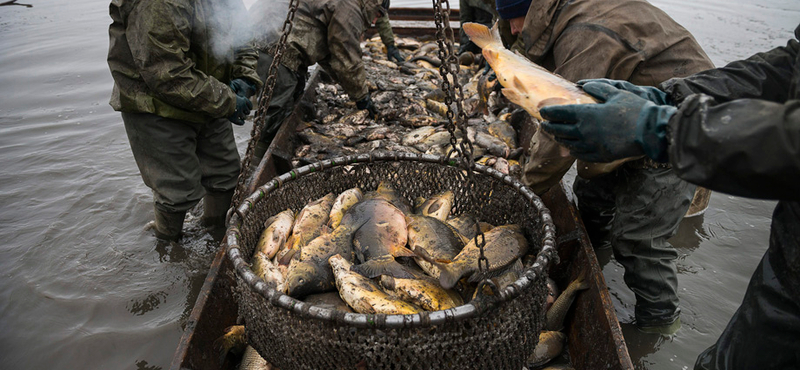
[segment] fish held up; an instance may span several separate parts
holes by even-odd
[[[498,80],[504,88],[502,92],[511,101],[520,106],[537,119],[542,119],[538,109],[546,106],[572,104],[585,104],[598,103],[595,99],[586,93],[574,83],[548,71],[542,67],[535,64],[523,56],[504,47],[496,24],[492,29],[477,23],[466,23],[461,27],[474,43],[482,48],[482,54],[495,72]]]

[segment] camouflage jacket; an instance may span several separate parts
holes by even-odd
[[[235,53],[233,45],[237,43],[233,26],[237,17],[244,17],[245,7],[240,1],[230,0],[111,0],[110,13],[113,22],[109,28],[110,41],[108,64],[115,82],[110,101],[111,106],[118,111],[137,113],[151,113],[164,117],[200,123],[217,118],[227,117],[234,112],[236,99],[228,84],[233,78],[245,78],[260,86],[255,69],[258,54],[254,48],[240,48]]]
[[[524,26],[520,35],[525,55],[534,62],[571,81],[593,78],[604,78],[627,80],[638,85],[656,86],[660,83],[674,77],[682,77],[714,67],[711,61],[690,33],[658,8],[643,0],[547,0],[533,3],[526,17]],[[523,181],[537,193],[542,193],[558,182],[575,160],[548,135],[538,131],[531,141],[531,155],[523,166]],[[616,167],[599,164],[582,163],[578,162],[578,175],[603,173]]]
[[[298,9],[295,15],[291,32],[288,37],[281,63],[290,69],[297,71],[311,66],[317,63],[325,69],[344,89],[352,100],[357,101],[366,97],[369,91],[366,82],[366,73],[362,62],[361,39],[365,30],[379,14],[380,0],[299,0]],[[260,0],[250,11],[254,19],[267,19],[274,12],[270,9],[270,1]],[[259,51],[273,54],[276,46],[273,36],[265,39],[256,38]]]

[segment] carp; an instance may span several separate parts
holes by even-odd
[[[515,130],[511,124],[505,121],[500,120],[496,120],[488,125],[487,129],[490,134],[495,137],[501,140],[511,148],[515,148],[518,146],[517,141],[517,134]]]
[[[331,255],[338,254],[351,261],[355,258],[352,245],[353,235],[361,224],[351,223],[346,225],[342,224],[331,232],[317,237],[300,250],[299,258],[291,260],[286,276],[285,283],[286,293],[294,298],[303,297],[309,294],[326,292],[335,289],[335,281],[328,260]]]
[[[445,190],[426,199],[413,209],[415,213],[435,218],[441,221],[445,221],[449,217],[454,201],[454,193],[449,190]]]
[[[563,351],[566,339],[566,335],[559,331],[542,331],[539,336],[539,341],[534,349],[533,353],[528,357],[527,362],[529,368],[536,368],[549,362],[559,355]]]
[[[391,295],[429,311],[437,311],[456,307],[463,304],[461,297],[454,291],[444,289],[435,278],[427,275],[420,270],[409,269],[409,272],[415,277],[407,279],[396,278],[386,275],[382,275],[380,279],[381,286]]]
[[[293,242],[292,249],[298,250],[321,234],[323,230],[323,226],[327,224],[330,213],[335,197],[334,193],[329,193],[324,196],[306,205],[297,216],[292,230]]]
[[[375,191],[371,191],[366,193],[363,198],[364,200],[371,199],[385,199],[404,213],[407,214],[411,212],[411,207],[406,199],[391,185],[385,182],[381,182]]]
[[[574,299],[578,292],[589,288],[589,283],[586,281],[585,272],[570,283],[566,289],[561,293],[546,313],[546,330],[561,330],[563,327],[563,321]]]
[[[544,310],[546,312],[551,308],[556,299],[559,295],[559,289],[555,281],[551,278],[547,278],[548,295],[546,298]]]
[[[382,291],[378,285],[368,278],[352,270],[352,264],[345,258],[340,255],[336,254],[329,257],[329,263],[335,279],[335,284],[342,299],[354,310],[359,313],[365,313],[374,314],[378,313],[389,314],[414,314],[422,311],[422,309],[416,306],[393,297]]]
[[[245,350],[240,363],[238,370],[271,370],[272,366],[264,359],[260,355],[253,347],[248,345]]]
[[[328,292],[326,293],[312,294],[305,297],[304,302],[320,307],[325,308],[347,312],[354,312],[342,299],[337,292]]]
[[[446,222],[456,230],[461,237],[465,240],[465,245],[469,240],[473,239],[477,232],[475,227],[478,222],[477,218],[470,214],[466,213],[447,219]]]
[[[401,144],[407,146],[412,146],[421,143],[425,139],[434,133],[436,129],[431,126],[425,126],[412,130],[405,135],[402,139]]]
[[[504,88],[502,92],[511,101],[520,106],[537,119],[542,119],[539,110],[543,106],[573,104],[585,104],[598,103],[595,99],[586,93],[574,83],[548,71],[542,67],[533,63],[523,56],[505,48],[501,41],[497,25],[490,29],[482,24],[474,23],[466,23],[461,27],[474,43],[482,48],[482,53],[497,75],[497,79]]]
[[[265,229],[262,233],[257,245],[256,251],[260,251],[267,255],[268,258],[273,258],[284,245],[291,232],[294,222],[294,213],[290,208],[269,218],[265,222]]]
[[[457,235],[455,230],[450,226],[435,218],[422,215],[412,215],[406,215],[406,220],[408,227],[408,243],[410,248],[415,252],[419,249],[424,249],[425,254],[437,260],[451,260],[456,257],[465,245],[465,241]],[[440,274],[439,269],[436,265],[431,263],[420,257],[415,257],[415,260],[422,269],[432,277],[438,278]]]
[[[510,224],[496,227],[485,233],[484,256],[488,259],[489,269],[481,274],[475,274],[479,269],[478,262],[480,254],[480,250],[475,240],[471,240],[459,254],[451,261],[438,261],[427,255],[422,248],[421,255],[415,250],[421,257],[435,264],[440,270],[440,282],[443,287],[448,289],[453,287],[463,276],[470,275],[469,281],[473,282],[499,275],[526,253],[528,248],[527,239],[521,234],[519,225]]]
[[[226,328],[222,336],[215,339],[212,345],[220,354],[220,363],[223,363],[228,353],[240,354],[244,352],[247,346],[247,342],[244,325],[234,325]]]
[[[342,192],[335,200],[330,211],[329,217],[327,225],[332,229],[338,227],[346,211],[353,205],[359,202],[363,197],[363,192],[357,187]]]
[[[341,226],[359,225],[353,235],[353,249],[360,264],[354,267],[354,270],[370,278],[385,274],[397,277],[410,277],[403,267],[395,261],[395,257],[413,257],[414,253],[406,247],[408,233],[404,213],[392,203],[385,199],[378,197],[365,199],[351,207],[346,213],[342,221]]]
[[[266,254],[259,251],[255,253],[252,269],[254,274],[262,278],[266,282],[274,286],[277,291],[284,291],[284,275],[280,268],[274,264]]]

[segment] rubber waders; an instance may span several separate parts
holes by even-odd
[[[178,241],[180,238],[186,212],[169,212],[161,211],[157,207],[154,209],[155,213],[155,236],[159,239],[170,241]]]
[[[223,192],[209,192],[203,197],[204,207],[204,211],[202,219],[202,225],[207,228],[209,232],[215,240],[221,240],[226,228],[225,222],[227,213],[231,205],[231,202],[234,190]]]

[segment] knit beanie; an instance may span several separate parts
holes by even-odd
[[[531,4],[531,0],[496,0],[496,7],[500,17],[505,20],[508,20],[520,17],[524,17],[526,15]]]

